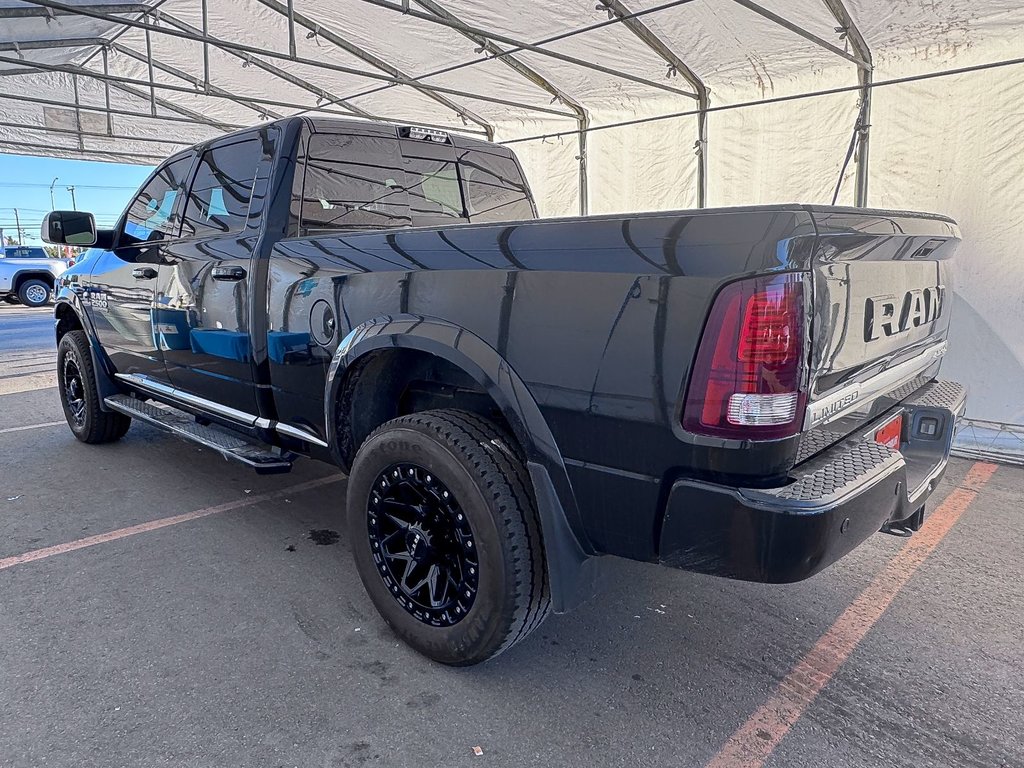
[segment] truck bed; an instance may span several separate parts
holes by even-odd
[[[340,339],[375,317],[437,318],[470,332],[508,363],[536,401],[560,451],[594,549],[650,559],[657,555],[658,509],[666,484],[682,477],[766,487],[787,483],[793,469],[871,420],[934,376],[947,332],[948,310],[901,330],[865,338],[867,301],[883,306],[925,289],[949,290],[945,263],[960,239],[952,220],[928,214],[815,206],[767,206],[464,225],[328,235],[281,241],[275,248],[269,284],[270,323],[274,333],[304,328],[312,305],[320,298],[338,306]],[[701,335],[716,295],[726,284],[752,275],[802,273],[809,284],[807,415],[797,435],[780,440],[762,441],[719,439],[690,434],[680,425],[680,410]],[[302,367],[270,361],[270,377],[283,421],[313,425],[322,424],[319,401],[323,379]],[[325,377],[330,355],[313,347],[312,354]],[[623,517],[623,499],[638,517]],[[902,365],[897,378],[883,375]]]

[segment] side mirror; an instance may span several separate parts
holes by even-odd
[[[97,233],[94,216],[90,213],[78,211],[53,211],[44,217],[41,227],[41,239],[47,243],[80,246],[91,246],[96,243]]]

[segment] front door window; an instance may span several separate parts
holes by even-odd
[[[191,166],[192,156],[185,156],[166,163],[149,181],[129,207],[124,228],[119,239],[118,247],[133,246],[177,237],[180,229],[180,221],[177,203],[183,192],[188,172]]]

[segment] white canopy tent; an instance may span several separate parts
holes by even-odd
[[[0,152],[150,164],[199,139],[275,117],[301,113],[345,115],[443,127],[509,142],[523,162],[544,216],[783,202],[852,204],[943,212],[958,219],[966,239],[956,266],[955,320],[944,374],[970,385],[969,425],[958,438],[962,448],[1024,457],[1024,266],[1016,256],[1024,222],[1024,6],[1012,0],[525,0],[171,0],[93,2],[87,0],[0,0]]]

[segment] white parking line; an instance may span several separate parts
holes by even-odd
[[[62,420],[58,421],[23,426],[0,429],[0,434],[10,433],[55,426],[66,424],[66,421]]]

